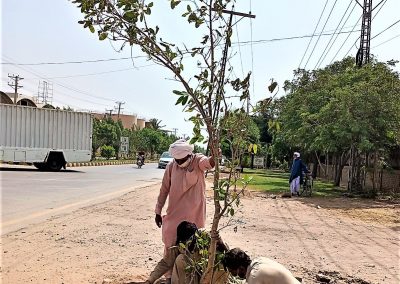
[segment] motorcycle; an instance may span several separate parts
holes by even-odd
[[[137,159],[137,164],[139,170],[143,165],[143,163],[142,159]]]
[[[144,155],[139,154],[139,156],[137,158],[137,165],[139,169],[144,165]]]

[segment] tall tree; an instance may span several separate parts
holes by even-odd
[[[363,190],[363,184],[361,171],[369,155],[373,154],[377,157],[388,149],[388,146],[398,144],[400,140],[400,85],[399,74],[391,69],[390,65],[375,61],[361,68],[355,67],[353,58],[347,58],[323,69],[314,71],[298,70],[294,80],[286,83],[286,89],[289,93],[284,101],[280,118],[284,137],[291,145],[311,153],[322,152],[331,154],[338,162],[336,180],[337,184],[340,179],[342,169],[348,158],[351,166],[350,190]]]

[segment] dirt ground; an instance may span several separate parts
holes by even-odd
[[[230,247],[240,247],[245,250],[252,256],[266,256],[275,259],[288,267],[294,275],[303,278],[303,283],[318,283],[328,277],[331,283],[400,283],[399,224],[400,204],[376,202],[370,200],[348,199],[289,198],[285,199],[252,192],[242,199],[241,209],[237,211],[232,225],[222,230],[220,234]],[[136,190],[119,198],[49,219],[45,222],[25,228],[2,237],[2,263],[1,267],[2,283],[123,283],[128,280],[144,280],[162,255],[161,230],[155,227],[153,210],[159,187],[153,186]],[[208,198],[208,220],[211,220],[212,208],[212,199]]]

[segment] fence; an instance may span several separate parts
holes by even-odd
[[[400,170],[380,170],[378,176],[378,192],[383,193],[393,193],[400,194]],[[317,171],[317,176],[326,179],[330,181],[334,181],[334,166],[329,165],[322,170],[319,165]],[[347,185],[349,180],[350,166],[345,166],[343,169],[340,184],[341,187],[347,187]],[[373,173],[367,170],[365,182],[365,186],[368,190],[373,188]],[[315,165],[311,164],[311,168]]]

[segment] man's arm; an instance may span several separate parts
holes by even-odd
[[[168,164],[164,173],[159,195],[157,201],[155,209],[155,213],[158,215],[161,215],[162,209],[164,205],[170,190],[171,180],[171,164]]]
[[[214,156],[211,155],[210,157],[203,156],[200,158],[199,165],[200,169],[204,171],[207,170],[209,170],[215,167],[215,160]],[[221,155],[221,149],[219,149],[218,152],[219,158]]]

